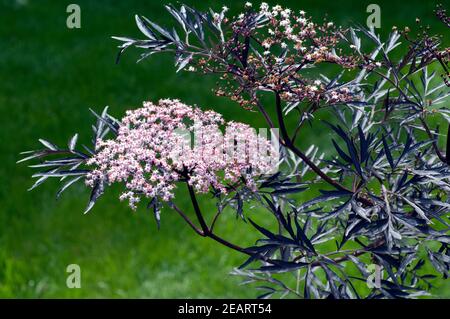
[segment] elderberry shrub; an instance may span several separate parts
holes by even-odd
[[[188,106],[177,100],[162,100],[155,104],[147,102],[139,110],[130,110],[120,121],[104,110],[101,114],[93,113],[97,119],[91,147],[77,148],[77,134],[71,138],[66,148],[61,148],[45,140],[40,140],[45,149],[28,152],[23,160],[39,159],[36,187],[52,176],[65,181],[57,196],[77,181],[83,181],[92,188],[87,212],[111,183],[122,183],[125,189],[120,198],[128,200],[133,209],[142,200],[153,210],[159,225],[161,206],[166,205],[176,211],[196,233],[242,253],[248,259],[232,273],[245,277],[245,283],[255,285],[263,291],[261,299],[275,296],[309,298],[379,298],[416,297],[426,294],[436,276],[447,279],[449,272],[450,145],[447,133],[438,128],[447,127],[450,119],[448,65],[450,50],[442,47],[441,39],[422,27],[415,37],[409,29],[394,31],[384,40],[373,30],[359,26],[347,28],[340,27],[329,21],[317,23],[305,13],[263,3],[257,8],[247,3],[242,14],[230,17],[226,6],[219,11],[201,12],[186,5],[166,7],[177,26],[168,28],[158,25],[144,17],[136,16],[136,23],[144,38],[113,37],[121,42],[118,59],[128,47],[142,50],[140,61],[161,52],[174,53],[177,70],[216,75],[220,81],[215,94],[227,97],[241,106],[243,115],[250,110],[256,110],[265,120],[277,143],[270,143],[247,125],[235,122],[226,123],[218,113]],[[233,210],[261,237],[252,247],[238,246],[239,238],[222,238],[213,228],[226,208]],[[323,142],[330,146],[321,150],[300,133],[309,125],[313,129],[327,129],[332,137]],[[182,211],[176,204],[173,189],[186,185],[194,214]],[[251,219],[246,208],[251,206],[268,211],[273,218],[266,228]],[[211,192],[218,208],[218,212],[203,212],[195,194]],[[438,7],[435,15],[449,27],[449,19],[443,7]],[[201,141],[191,146],[191,134]],[[435,268],[434,272],[423,266],[429,264]],[[323,125],[324,113],[330,121]]]

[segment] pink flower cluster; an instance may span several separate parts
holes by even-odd
[[[108,184],[116,182],[125,183],[126,191],[121,195],[120,200],[128,199],[131,207],[135,208],[141,197],[153,198],[158,197],[166,202],[175,196],[173,192],[177,181],[186,180],[197,192],[206,193],[212,188],[225,194],[242,183],[255,190],[255,177],[272,171],[278,159],[274,160],[274,155],[278,155],[277,150],[265,137],[256,134],[255,130],[245,124],[233,122],[225,123],[221,115],[213,111],[205,111],[184,104],[177,100],[163,99],[157,105],[146,101],[142,108],[127,112],[121,123],[117,136],[114,140],[98,140],[96,144],[97,154],[87,163],[95,167],[87,177],[87,184],[93,186],[98,179]],[[225,128],[225,135],[220,129]]]

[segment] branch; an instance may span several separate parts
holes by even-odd
[[[438,157],[443,163],[447,163],[446,157],[441,153],[439,149],[436,141],[427,124],[423,118],[419,117],[422,125],[430,139],[432,139],[432,145]],[[400,87],[398,84],[391,80],[391,79],[380,72],[373,70],[373,72],[380,76],[391,83],[404,98],[405,100],[406,101],[420,108],[421,108],[421,105],[411,100],[407,95]]]
[[[190,197],[194,208],[194,210],[197,216],[197,218],[200,224],[204,234],[206,237],[210,232],[210,231],[201,213],[199,205],[196,198],[195,193],[191,185],[190,186],[187,180],[186,182],[189,192]]]
[[[170,203],[171,208],[173,208],[191,227],[196,233],[203,237],[205,237],[205,236],[204,232],[195,225],[184,212],[173,203]]]
[[[432,139],[432,145],[438,157],[443,163],[447,163],[446,157],[440,151],[435,138],[429,128],[425,120],[421,117],[419,117],[422,125],[430,139]]]
[[[236,251],[272,264],[277,264],[276,260],[273,260],[259,253],[256,253],[251,250],[237,245],[232,243],[213,233],[212,230],[207,227],[203,216],[201,212],[194,192],[191,186],[188,184],[189,191],[191,200],[193,204],[195,212],[201,224],[203,223],[205,227],[203,230],[199,229],[189,218],[186,214],[173,203],[171,203],[171,207],[175,209],[180,215],[191,227],[198,234],[203,237],[208,237],[225,246]],[[372,249],[382,246],[386,242],[382,239],[366,247],[364,249],[352,251],[351,255],[355,256],[359,256],[371,251],[366,249]],[[336,258],[332,260],[336,263],[338,263],[348,260],[349,253],[347,255]],[[315,261],[310,264],[312,268],[320,266],[321,261]],[[302,256],[300,256],[292,260],[295,262]],[[216,214],[214,221],[215,221],[219,214]]]
[[[275,128],[275,127],[270,117],[266,111],[264,107],[261,102],[260,102],[258,98],[255,97],[256,102],[259,110],[262,114],[270,128]]]
[[[281,105],[281,99],[279,93],[275,91],[276,101],[276,108],[278,121],[280,128],[281,134],[283,139],[279,139],[281,143],[288,148],[298,156],[317,174],[325,181],[336,188],[340,190],[351,192],[351,191],[342,185],[331,178],[327,175],[318,167],[301,151],[294,145],[288,134],[283,118],[282,110]]]
[[[232,249],[248,255],[250,256],[254,256],[254,253],[252,251],[234,244],[218,236],[211,231],[208,227],[202,214],[194,191],[191,185],[186,182],[189,192],[190,197],[197,217],[202,228],[202,232],[204,237],[208,237]],[[267,257],[260,255],[264,261],[270,261]]]
[[[218,220],[218,218],[220,215],[222,211],[223,210],[219,209],[218,210],[214,217],[210,227],[211,232],[213,232],[213,230],[217,220]]]
[[[370,253],[372,249],[375,249],[384,245],[385,243],[384,237],[376,241],[372,244],[368,246],[367,246],[363,249],[355,250],[352,252],[343,256],[338,257],[334,259],[331,259],[336,263],[340,263],[348,260],[350,255],[356,257],[360,256],[366,253]],[[311,267],[316,267],[320,266],[321,261],[316,261],[312,263],[311,262]]]

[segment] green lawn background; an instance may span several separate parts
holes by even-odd
[[[172,56],[157,55],[139,64],[135,63],[137,52],[126,53],[119,65],[114,64],[117,43],[110,39],[111,35],[141,36],[134,25],[134,13],[142,14],[162,24],[172,24],[160,1],[0,0],[0,182],[0,297],[44,298],[55,297],[72,297],[235,298],[256,297],[257,291],[239,285],[240,279],[229,275],[230,270],[244,261],[244,257],[209,240],[198,237],[170,210],[163,211],[161,229],[157,230],[152,214],[143,208],[131,213],[127,205],[118,201],[119,188],[110,189],[87,216],[82,214],[88,198],[88,190],[80,186],[75,187],[57,202],[54,196],[58,183],[49,182],[32,192],[25,191],[32,185],[31,170],[24,165],[16,165],[20,151],[37,148],[37,139],[43,137],[63,146],[74,132],[80,133],[80,141],[88,144],[91,135],[90,127],[93,119],[87,108],[99,110],[108,104],[112,114],[120,117],[126,109],[139,107],[144,100],[156,100],[164,97],[179,98],[188,103],[215,109],[227,118],[246,122],[256,127],[264,127],[264,121],[258,114],[242,110],[227,99],[215,97],[211,92],[216,79],[182,72],[175,75]],[[416,17],[448,37],[448,31],[432,16],[436,1],[376,1],[381,7],[382,33],[388,32],[392,26],[413,25]],[[338,24],[366,23],[366,6],[374,1],[278,1],[281,5],[304,10],[321,20],[326,14]],[[254,238],[247,233],[248,226],[231,214],[225,215],[218,230],[227,237],[242,244],[252,244]],[[82,29],[66,29],[66,6],[71,3],[80,4]],[[66,288],[66,265],[80,264],[82,275],[82,289]],[[201,9],[212,7],[218,10],[224,3],[235,12],[244,2],[234,1],[185,1]],[[432,292],[441,297],[450,297],[449,282],[437,281],[437,288]],[[304,136],[314,136],[314,141],[327,145],[327,135],[318,130]],[[184,191],[180,189],[178,199],[181,206],[190,210]],[[204,210],[213,213],[214,203],[203,199]],[[264,219],[264,212],[254,211],[249,213]]]

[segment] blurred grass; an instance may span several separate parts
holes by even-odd
[[[161,230],[157,230],[151,213],[142,208],[134,213],[117,200],[118,189],[109,190],[89,215],[82,214],[89,193],[81,186],[75,187],[58,202],[54,199],[57,183],[48,182],[32,193],[25,190],[31,185],[31,170],[24,165],[15,165],[21,151],[36,148],[38,138],[48,138],[63,145],[74,132],[80,132],[80,141],[88,143],[92,119],[87,107],[98,110],[109,104],[111,113],[120,116],[126,109],[140,106],[143,100],[156,100],[163,97],[179,98],[188,103],[215,109],[229,119],[236,119],[258,127],[264,127],[263,119],[253,113],[243,111],[227,100],[213,96],[214,78],[183,73],[175,74],[172,57],[160,55],[139,64],[135,64],[136,52],[126,54],[119,65],[115,65],[116,43],[110,39],[111,35],[140,36],[134,24],[133,14],[139,13],[162,23],[169,19],[160,1],[76,1],[81,7],[82,29],[66,29],[66,6],[74,1],[28,0],[0,0],[0,158],[2,165],[0,176],[0,297],[57,297],[62,298],[73,297],[236,298],[255,297],[257,292],[244,286],[238,286],[240,279],[228,275],[230,270],[244,261],[244,257],[213,242],[196,236],[171,210],[163,210]],[[439,32],[446,32],[433,16],[434,2],[413,0],[405,4],[401,1],[379,1],[382,17],[382,33],[387,33],[393,25],[401,26],[413,24],[416,16]],[[320,19],[326,14],[338,24],[365,23],[367,5],[373,1],[321,1],[279,1],[283,5],[304,10]],[[242,244],[251,244],[254,239],[243,222],[235,220],[235,215],[225,214],[218,230],[227,237]],[[80,264],[82,272],[82,289],[68,289],[65,285],[67,264]],[[437,281],[436,295],[450,298],[450,284]],[[326,144],[325,133],[304,134],[320,144]],[[200,9],[222,6],[209,0],[195,5]],[[183,190],[179,190],[179,204],[191,211]],[[226,5],[236,12],[243,2],[225,1]],[[212,212],[215,204],[203,199],[204,210]],[[259,219],[265,220],[264,212],[250,211]]]

